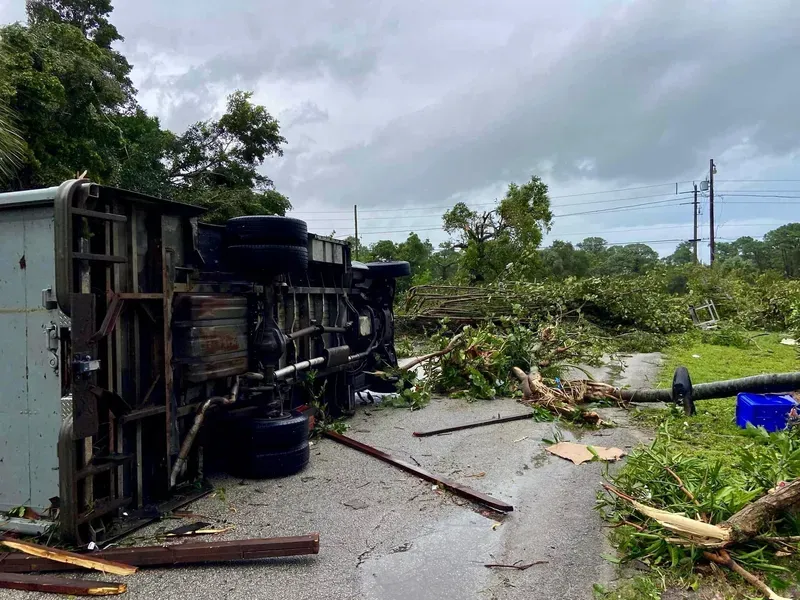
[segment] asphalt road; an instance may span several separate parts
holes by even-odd
[[[525,420],[426,438],[413,438],[411,432],[523,412],[523,408],[511,399],[477,403],[442,397],[416,413],[391,408],[361,407],[350,423],[349,436],[515,505],[515,510],[504,518],[438,489],[388,465],[329,440],[314,443],[310,465],[302,474],[281,480],[243,481],[225,476],[212,478],[219,492],[192,505],[190,510],[235,529],[214,539],[296,535],[320,532],[320,555],[235,564],[143,570],[128,578],[128,599],[171,600],[236,598],[298,600],[317,598],[379,600],[412,599],[591,600],[593,582],[612,582],[617,570],[600,555],[610,551],[602,521],[593,509],[603,466],[595,462],[579,466],[545,453],[542,438],[553,438],[553,424]],[[626,425],[624,411],[606,410],[606,414],[622,426],[595,432],[561,430],[566,440],[629,449],[647,438],[646,434]],[[596,374],[619,385],[650,385],[658,369],[659,355],[638,355],[628,360],[627,369],[602,369]],[[165,520],[136,533],[135,544],[155,543],[159,533],[190,521]],[[547,561],[523,571],[485,568],[484,564]],[[48,597],[40,594],[3,590],[0,597],[12,600]]]

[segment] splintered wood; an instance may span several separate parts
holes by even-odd
[[[58,562],[65,563],[116,575],[130,575],[136,572],[138,568],[125,564],[106,560],[47,547],[17,540],[0,539],[0,543],[12,549],[34,556]]]
[[[602,425],[601,417],[594,411],[581,410],[576,405],[584,402],[588,399],[597,399],[609,397],[615,397],[613,393],[614,388],[606,384],[591,381],[581,380],[563,382],[561,388],[552,388],[546,385],[539,373],[526,374],[522,369],[515,367],[511,371],[519,381],[523,394],[522,403],[531,406],[541,406],[556,415],[574,418],[578,417],[586,423]]]

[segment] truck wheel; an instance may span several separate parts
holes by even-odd
[[[307,246],[308,240],[307,225],[305,221],[288,217],[272,215],[258,215],[237,217],[227,221],[226,230],[229,237],[229,243],[234,245],[251,244],[285,245],[294,246]]]
[[[407,276],[411,275],[411,270],[410,263],[406,261],[379,261],[366,263],[369,269],[367,275],[372,278],[394,278]]]
[[[234,245],[228,247],[227,256],[228,265],[234,272],[253,273],[269,273],[273,274],[306,272],[308,265],[308,251],[306,247],[285,245]]]
[[[308,464],[310,457],[310,445],[306,440],[302,444],[287,450],[275,451],[230,457],[229,471],[236,476],[251,479],[262,479],[282,477],[294,474],[304,469]]]
[[[309,414],[293,411],[283,416],[271,418],[245,415],[231,418],[226,429],[228,439],[237,450],[236,454],[242,454],[249,455],[297,447],[309,439]]]

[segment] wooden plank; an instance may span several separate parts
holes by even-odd
[[[77,596],[96,596],[117,595],[127,592],[127,584],[119,583],[70,579],[55,576],[33,575],[25,575],[10,573],[0,573],[0,589],[14,589],[28,591],[36,591],[48,593],[56,593]]]
[[[113,222],[120,222],[124,223],[128,220],[126,216],[113,213],[108,213],[72,207],[71,211],[73,215],[78,215],[86,217],[95,218]]]
[[[434,475],[425,470],[351,438],[334,432],[329,431],[324,433],[325,436],[351,448],[355,449],[397,467],[425,480],[435,483],[449,490],[455,494],[476,502],[503,513],[513,511],[513,506],[454,481]]]
[[[531,412],[523,414],[469,423],[433,430],[418,432],[413,432],[413,436],[418,437],[425,437],[473,428],[522,420],[533,418]]]
[[[112,560],[139,567],[152,567],[243,560],[251,560],[278,557],[319,554],[319,533],[313,533],[309,535],[278,538],[262,538],[226,541],[192,542],[182,544],[121,548],[115,548],[91,553],[92,557]],[[53,561],[31,556],[26,556],[15,553],[4,556],[0,553],[0,572],[60,571],[74,569],[73,565]]]
[[[100,571],[117,575],[130,575],[136,572],[137,568],[123,563],[97,558],[93,555],[84,555],[21,541],[2,538],[0,543],[10,548],[36,557],[58,562]]]

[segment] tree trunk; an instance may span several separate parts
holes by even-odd
[[[795,505],[800,503],[800,479],[775,489],[757,500],[747,505],[719,526],[730,529],[734,541],[751,539],[759,535],[779,513]]]

